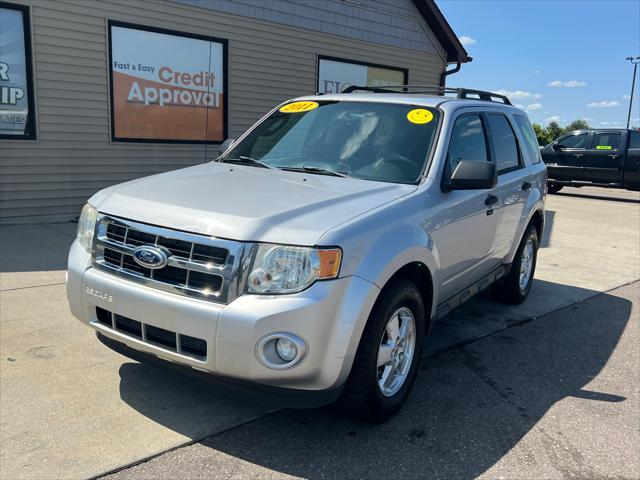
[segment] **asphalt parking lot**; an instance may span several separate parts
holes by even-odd
[[[74,234],[75,225],[17,226],[0,228],[0,479],[85,478],[111,473],[110,478],[428,478],[637,478],[640,471],[640,331],[640,193],[583,188],[567,189],[547,199],[547,232],[541,243],[536,280],[530,299],[519,307],[504,307],[481,295],[441,321],[431,336],[414,392],[402,412],[384,425],[370,426],[342,418],[329,408],[303,411],[281,410],[247,401],[157,367],[138,364],[104,348],[89,329],[76,322],[68,312],[64,290],[65,255]]]

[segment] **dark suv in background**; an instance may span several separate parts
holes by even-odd
[[[577,130],[561,137],[541,149],[543,159],[547,166],[548,176],[548,193],[556,193],[564,186],[596,186],[614,188],[625,188],[631,190],[640,190],[640,131],[621,129],[605,129],[600,130]]]

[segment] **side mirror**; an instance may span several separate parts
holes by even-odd
[[[221,145],[221,152],[225,152],[227,150],[232,147],[236,140],[236,139],[231,138],[227,138]]]
[[[553,145],[552,143],[552,148],[554,151],[558,151],[564,149],[564,146],[558,143],[554,143]]]
[[[494,188],[497,184],[497,173],[495,164],[490,162],[462,160],[456,168],[447,185],[448,190],[462,190],[485,189]]]

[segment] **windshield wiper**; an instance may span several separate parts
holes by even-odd
[[[344,173],[331,170],[314,167],[304,166],[298,167],[294,167],[280,166],[279,169],[287,171],[301,172],[315,174],[326,175],[340,177],[344,178],[348,178],[348,175]]]
[[[267,168],[271,169],[273,167],[265,163],[247,156],[240,155],[236,158],[225,158],[220,161],[226,163],[233,163],[256,166],[263,168]]]

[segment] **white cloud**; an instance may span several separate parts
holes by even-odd
[[[630,95],[625,94],[622,98],[625,100],[629,100],[631,98]]]
[[[535,70],[534,73],[535,74],[537,75],[540,74],[540,70]]]
[[[473,38],[469,36],[464,35],[460,37],[459,38],[459,39],[462,45],[465,46],[470,45],[474,45],[477,43],[476,39]]]
[[[587,83],[583,81],[571,80],[570,81],[566,81],[563,86],[569,88],[582,87],[586,87]]]
[[[592,108],[612,108],[617,107],[621,105],[618,101],[613,100],[611,101],[592,102],[588,104],[587,103],[587,107]]]
[[[611,124],[611,122],[604,121],[599,123],[601,124],[600,125],[606,126]]]
[[[541,110],[543,107],[543,105],[539,103],[535,103],[527,105],[522,104],[518,104],[514,105],[515,107],[529,112],[534,111]]]
[[[542,98],[542,95],[535,93],[530,93],[532,92],[518,90],[514,91],[509,91],[501,89],[494,92],[498,94],[506,96],[512,100],[517,99],[515,100],[528,99],[537,99]]]
[[[554,122],[560,122],[561,119],[560,116],[552,116],[545,119],[547,123]]]
[[[549,87],[560,87],[569,88],[584,87],[588,84],[587,83],[583,81],[574,80],[564,81],[559,80],[555,80],[550,82],[546,85]]]

